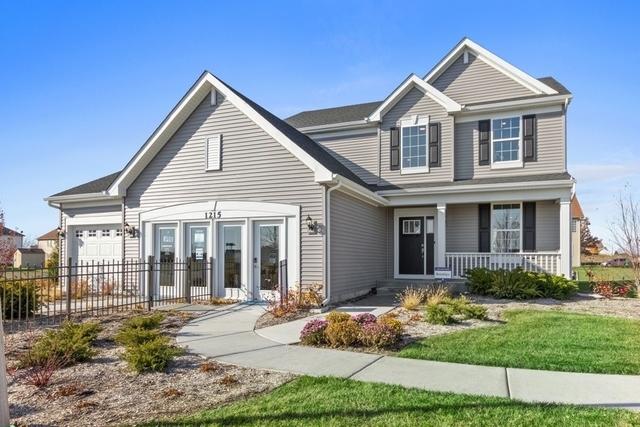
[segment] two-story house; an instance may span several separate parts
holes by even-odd
[[[259,300],[274,289],[280,261],[286,260],[288,284],[322,284],[327,300],[338,300],[365,293],[383,280],[427,280],[450,270],[453,277],[461,277],[468,268],[483,266],[490,268],[522,268],[571,275],[571,202],[575,182],[566,170],[566,112],[572,95],[552,77],[534,78],[465,37],[423,77],[411,74],[382,101],[304,112],[281,120],[209,72],[203,73],[125,167],[121,171],[62,192],[45,199],[59,209],[62,230],[61,257],[81,261],[153,257],[167,262],[179,258],[210,259],[214,265],[209,284],[215,294]],[[157,287],[173,286],[158,279]]]

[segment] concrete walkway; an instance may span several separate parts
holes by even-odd
[[[178,344],[201,356],[246,367],[275,370],[315,376],[332,376],[364,381],[399,385],[437,391],[504,397],[527,402],[549,402],[624,408],[640,410],[640,376],[571,373],[468,365],[400,358],[396,357],[293,345],[288,345],[297,341],[297,336],[305,320],[254,331],[256,320],[265,312],[264,306],[256,304],[238,304],[231,306],[219,307],[187,324],[179,333],[177,338]],[[365,300],[364,308],[354,309],[342,307],[342,311],[353,312],[369,311],[378,314],[390,310],[388,305],[367,305]]]

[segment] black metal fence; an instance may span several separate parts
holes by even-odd
[[[214,259],[180,259],[165,261],[150,257],[146,259],[128,259],[116,261],[73,263],[70,258],[64,266],[48,268],[0,268],[0,303],[5,329],[10,331],[35,322],[41,324],[56,323],[66,318],[99,315],[134,309],[150,310],[156,306],[209,300],[215,295],[214,284]]]

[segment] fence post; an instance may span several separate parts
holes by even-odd
[[[153,276],[154,256],[149,256],[148,258],[147,281],[146,286],[147,284],[147,297],[148,311],[152,310],[153,304]]]
[[[71,268],[72,264],[72,259],[70,256],[67,261],[66,284],[66,303],[67,315],[67,319],[69,319],[71,315],[71,291],[72,283],[71,285],[72,272]]]
[[[210,299],[214,298],[215,286],[215,278],[214,261],[213,257],[209,257],[209,272],[208,276],[209,282],[209,297]]]
[[[191,291],[192,269],[192,258],[188,257],[186,260],[186,277],[184,283],[184,291],[183,293],[186,304],[191,304]]]

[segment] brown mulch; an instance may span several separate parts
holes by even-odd
[[[195,355],[187,353],[175,359],[165,373],[134,374],[120,358],[124,348],[115,345],[112,338],[124,320],[133,314],[113,314],[97,319],[103,328],[95,345],[98,355],[88,362],[62,369],[54,373],[50,383],[41,389],[27,383],[23,370],[13,370],[20,354],[27,350],[36,336],[42,333],[43,328],[5,335],[7,362],[10,373],[8,377],[11,420],[17,425],[50,425],[97,426],[133,424],[194,413],[245,397],[270,390],[290,380],[292,376],[287,374],[243,368],[207,361]],[[171,337],[195,315],[179,312],[166,312],[166,317],[161,326],[162,331]]]
[[[312,310],[302,309],[292,313],[288,314],[284,316],[278,317],[267,311],[258,319],[255,325],[255,329],[260,329],[285,323],[301,319],[312,315]]]

